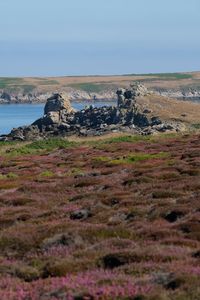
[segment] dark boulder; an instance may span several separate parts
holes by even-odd
[[[92,216],[91,211],[88,209],[81,209],[76,211],[75,211],[70,214],[70,219],[75,220],[84,220]]]
[[[169,212],[164,216],[164,217],[167,221],[171,223],[176,222],[176,221],[184,216],[184,213],[182,211],[174,210]]]

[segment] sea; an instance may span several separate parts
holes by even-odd
[[[29,125],[39,118],[43,116],[44,106],[45,104],[41,103],[39,104],[0,104],[0,135],[4,134],[8,134],[13,128],[16,128],[20,126]],[[112,105],[116,105],[116,101],[97,101],[93,102],[89,101],[83,101],[79,102],[71,102],[72,106],[77,110],[80,110],[85,108],[85,106],[92,105],[96,107],[99,107]]]

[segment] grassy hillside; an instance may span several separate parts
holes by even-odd
[[[180,121],[186,124],[192,124],[192,125],[200,123],[200,107],[199,103],[195,103],[187,101],[181,101],[165,97],[159,96],[153,94],[139,99],[137,101],[138,104],[144,108],[142,109],[148,109],[152,111],[152,116],[158,115],[162,120]]]
[[[7,143],[0,143],[0,299],[4,300],[49,299],[87,299],[166,300],[192,300],[200,298],[200,225],[199,221],[200,201],[200,134],[186,134],[184,135],[165,135],[154,137],[128,136],[115,136],[88,140],[74,139],[68,140],[56,139],[25,144]]]
[[[200,87],[200,73],[196,72],[192,73],[169,73],[147,74],[131,74],[116,76],[74,76],[41,78],[37,77],[31,78],[0,78],[0,89],[4,89],[8,91],[15,92],[21,91],[30,92],[36,91],[42,92],[46,92],[58,89],[66,89],[70,87],[88,92],[98,92],[104,90],[114,89],[119,86],[128,86],[131,82],[136,81],[140,81],[144,83],[149,87],[166,88],[175,88]]]

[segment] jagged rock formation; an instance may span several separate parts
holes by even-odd
[[[74,134],[88,136],[99,135],[113,131],[124,131],[134,133],[147,134],[151,134],[158,131],[175,130],[179,130],[178,125],[163,123],[158,116],[153,116],[149,110],[141,108],[137,103],[137,97],[146,97],[149,93],[145,86],[138,84],[133,84],[130,89],[119,89],[117,92],[118,101],[117,102],[117,106],[94,108],[93,106],[87,107],[80,111],[75,111],[71,106],[70,102],[66,96],[62,94],[55,94],[48,99],[44,109],[44,116],[36,121],[31,125],[17,128],[12,130],[10,134],[2,136],[1,139],[8,140],[29,140],[45,138],[52,136],[68,136]]]

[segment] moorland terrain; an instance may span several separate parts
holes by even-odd
[[[53,77],[6,78],[0,77],[0,102],[45,102],[49,95],[53,92],[61,92],[66,91],[72,100],[91,99],[107,99],[107,100],[115,98],[115,92],[118,87],[127,87],[134,81],[138,81],[146,85],[150,89],[162,95],[176,98],[198,100],[200,99],[200,72],[192,72],[188,73],[172,73],[150,74],[132,74],[116,76],[75,76]]]
[[[0,142],[0,300],[80,299],[164,300],[200,300],[200,136],[198,132],[189,133],[151,136],[129,136],[121,134],[104,137],[57,139],[21,143],[13,142]]]
[[[108,131],[107,135],[87,137],[70,136],[50,138],[47,134],[44,139],[35,141],[0,141],[0,300],[57,300],[90,300],[94,299],[105,300],[195,300],[200,299],[200,159],[200,104],[171,98],[185,98],[192,100],[200,98],[200,73],[173,73],[140,75],[46,78],[0,78],[1,102],[45,101],[51,92],[66,91],[70,99],[113,99],[116,91],[119,87],[128,87],[134,81],[140,81],[155,92],[136,98],[136,103],[143,113],[145,109],[149,118],[156,116],[164,122],[181,123],[184,127],[179,133],[144,135],[130,134],[115,130]]]

